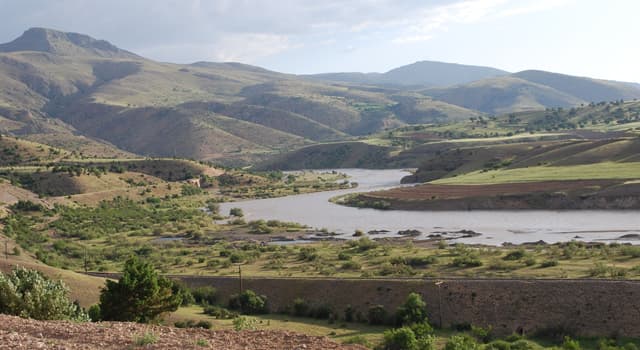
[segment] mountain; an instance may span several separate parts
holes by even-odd
[[[629,83],[594,79],[541,71],[528,70],[505,76],[480,80],[465,84],[444,88],[436,88],[421,90],[423,94],[444,102],[487,113],[496,114],[543,109],[557,107],[569,107],[592,102],[609,101],[640,98],[640,90]]]
[[[31,28],[25,32],[19,37],[13,41],[5,44],[0,44],[0,52],[8,52],[27,51],[44,52],[64,56],[95,56],[109,58],[141,58],[130,52],[121,49],[104,40],[97,40],[83,34],[73,33],[67,33],[50,29],[42,28]]]
[[[562,92],[576,97],[585,101],[593,102],[608,101],[619,99],[629,99],[638,98],[640,95],[637,88],[632,86],[628,83],[623,83],[614,81],[598,80],[589,78],[572,76],[561,74],[535,70],[528,70],[513,74],[513,76],[535,83],[548,86]]]
[[[476,116],[480,113],[455,106],[418,94],[411,94],[395,89],[364,86],[342,86],[271,71],[258,67],[237,63],[198,62],[188,65],[155,62],[119,48],[103,40],[97,40],[85,35],[33,27],[12,42],[0,46],[0,132],[40,141],[65,149],[85,151],[88,146],[96,156],[114,156],[128,152],[151,156],[176,156],[216,161],[231,165],[247,164],[299,147],[319,142],[344,140],[389,128],[417,122],[432,122]]]
[[[323,80],[350,83],[375,85],[406,86],[446,87],[452,85],[463,84],[482,79],[507,75],[509,73],[505,71],[489,67],[475,66],[433,61],[421,61],[396,68],[384,73],[330,73],[311,75],[309,77]]]
[[[303,147],[324,142],[348,142],[360,137],[412,124],[440,124],[482,116],[486,113],[499,113],[553,107],[572,106],[588,102],[587,97],[602,97],[593,100],[636,98],[640,91],[629,84],[566,76],[542,72],[523,72],[510,75],[497,69],[435,62],[420,62],[380,74],[344,73],[342,79],[362,82],[339,83],[306,76],[284,74],[245,64],[202,62],[185,65],[155,62],[86,35],[33,27],[11,42],[0,46],[0,132],[96,157],[174,156],[213,161],[228,165],[252,164]],[[426,89],[423,84],[438,86],[454,84],[458,85]],[[383,79],[385,84],[372,83]]]

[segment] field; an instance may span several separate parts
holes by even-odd
[[[600,163],[568,166],[540,166],[527,168],[511,169],[502,169],[487,171],[478,171],[459,176],[436,180],[431,183],[436,184],[487,184],[506,183],[574,180],[636,180],[640,178],[640,162],[622,163],[604,162]]]

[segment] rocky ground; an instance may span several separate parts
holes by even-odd
[[[4,315],[0,315],[0,349],[130,349],[134,348],[155,349],[253,349],[366,349],[356,345],[341,345],[323,337],[310,336],[289,332],[261,331],[244,331],[238,332],[226,330],[185,329],[130,323],[111,322],[89,323],[74,323],[63,321],[39,321]]]

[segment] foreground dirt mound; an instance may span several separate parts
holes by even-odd
[[[366,349],[359,346],[338,344],[324,337],[317,337],[288,332],[262,331],[246,331],[238,332],[225,330],[221,331],[198,329],[179,329],[171,327],[154,326],[131,323],[108,322],[94,323],[74,323],[62,321],[39,321],[4,315],[0,315],[0,349],[123,349],[140,347],[147,349],[305,349]]]

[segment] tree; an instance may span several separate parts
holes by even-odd
[[[229,302],[229,308],[237,310],[240,310],[241,313],[250,315],[255,314],[262,314],[268,312],[267,301],[266,296],[261,296],[257,295],[254,291],[250,290],[246,290],[239,294],[235,294],[230,297]]]
[[[182,296],[178,293],[174,293],[172,280],[157,275],[150,263],[139,260],[136,256],[126,261],[122,277],[116,282],[107,280],[105,288],[101,291],[100,304],[101,318],[105,320],[122,321],[132,321],[145,323],[157,320],[161,314],[177,310],[182,301]]]
[[[404,303],[404,304],[397,308],[396,315],[396,323],[401,326],[402,325],[407,325],[423,323],[428,323],[426,304],[422,299],[420,295],[416,293],[410,293]]]
[[[0,273],[0,313],[14,315],[41,320],[61,320],[88,321],[89,317],[82,309],[68,298],[68,289],[62,281],[51,280],[37,271],[18,267],[7,275]]]

